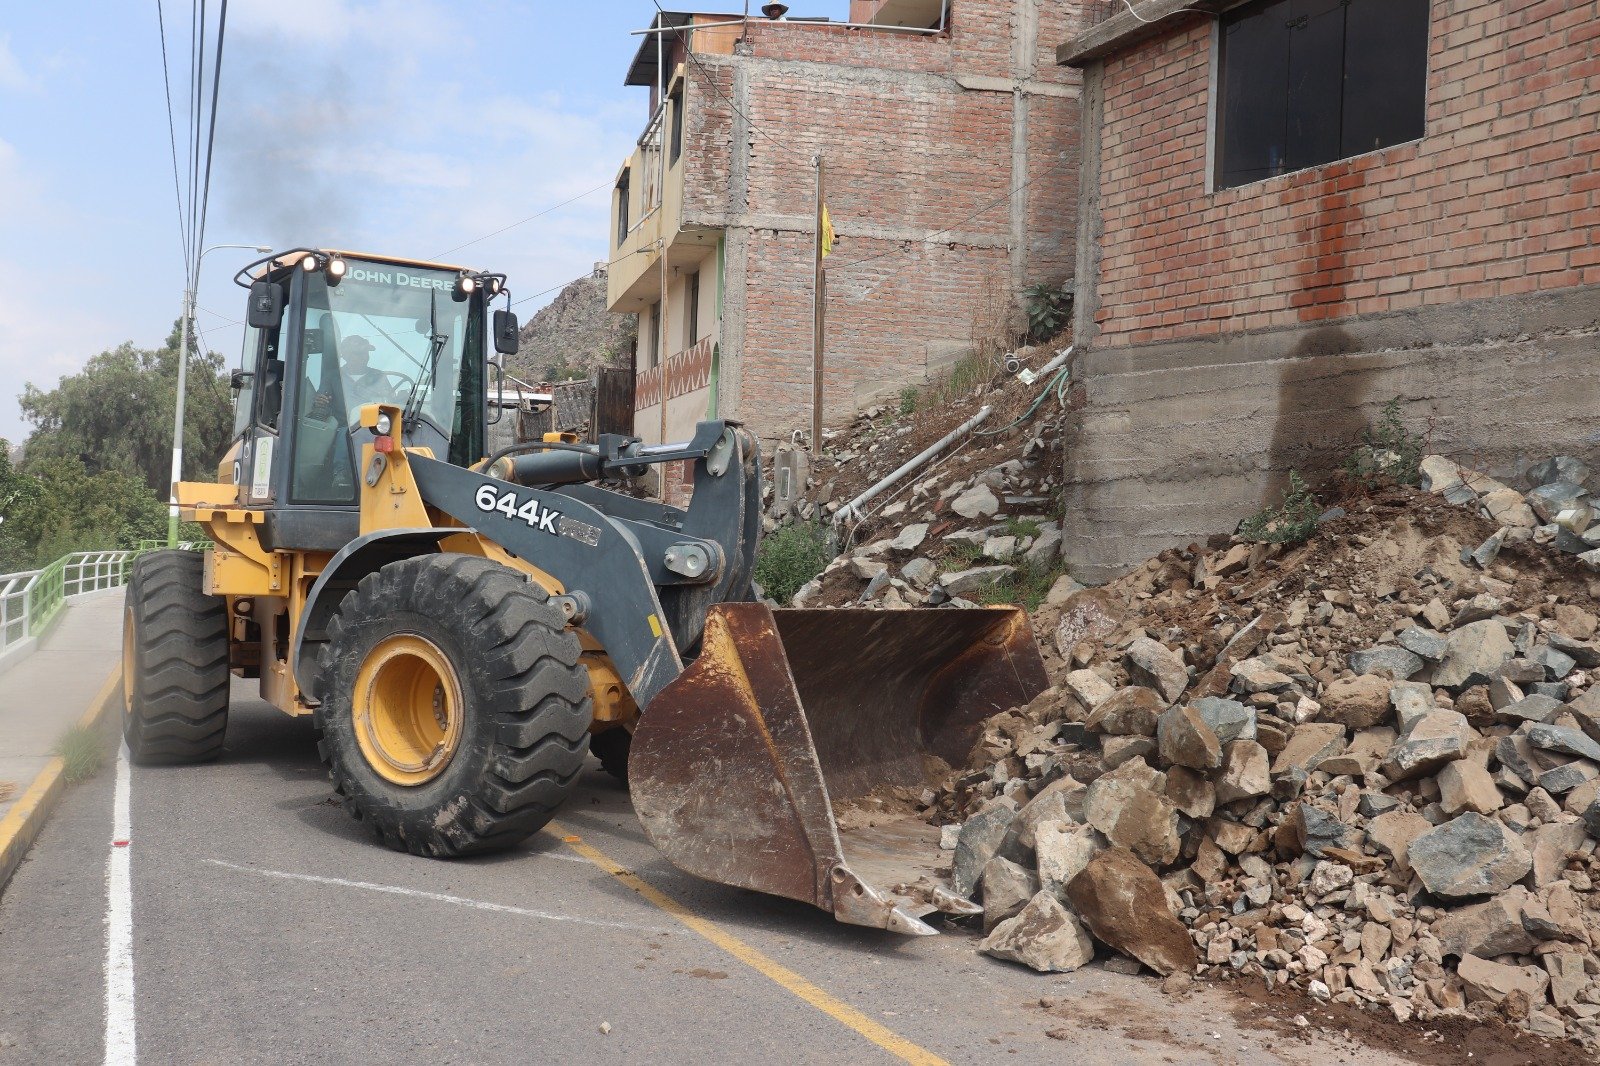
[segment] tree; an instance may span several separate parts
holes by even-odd
[[[24,470],[37,473],[41,464],[75,463],[88,477],[111,471],[136,476],[160,499],[166,499],[170,488],[172,419],[176,390],[179,333],[176,324],[162,348],[141,350],[129,342],[92,357],[79,373],[62,377],[55,389],[46,392],[29,383],[20,399],[23,414],[36,428],[27,442]],[[222,356],[201,350],[191,334],[183,475],[188,480],[210,480],[231,437],[231,408]]]
[[[77,460],[55,458],[29,461],[26,472],[11,465],[6,442],[0,439],[0,573],[40,567],[69,552],[135,547],[140,539],[165,537],[167,508],[136,475],[112,470],[91,473]]]

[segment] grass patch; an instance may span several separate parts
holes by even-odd
[[[933,406],[946,405],[957,399],[966,399],[978,386],[988,383],[994,375],[996,368],[994,360],[986,354],[974,353],[958,358],[950,367],[927,386],[925,392]]]
[[[966,597],[983,606],[1018,605],[1030,612],[1038,611],[1056,580],[1068,572],[1063,566],[1057,565],[1046,568],[1021,567],[1011,576],[975,592]]]
[[[818,576],[834,557],[830,542],[830,532],[824,524],[813,522],[798,522],[782,527],[763,538],[758,549],[754,578],[768,597],[781,604],[787,604],[801,587]]]
[[[104,763],[105,747],[102,738],[93,731],[77,726],[66,731],[59,740],[53,753],[63,760],[65,781],[69,784],[76,784],[86,780],[98,773]]]
[[[917,407],[920,390],[914,386],[907,386],[900,391],[899,398],[899,415],[905,417],[914,413]]]
[[[981,542],[960,540],[947,543],[945,556],[940,560],[941,568],[946,572],[955,572],[972,568],[983,557],[983,546]]]
[[[1035,520],[1015,517],[1009,517],[1005,523],[1006,534],[1019,539],[1026,537],[1037,538],[1042,531],[1042,527],[1039,522]]]

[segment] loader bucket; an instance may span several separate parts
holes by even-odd
[[[845,922],[909,933],[934,933],[918,916],[935,909],[971,914],[973,906],[932,888],[940,855],[937,830],[908,811],[900,818],[845,818],[852,802],[886,786],[922,787],[965,761],[987,717],[1029,701],[1049,684],[1025,614],[1018,608],[954,610],[772,610],[757,603],[725,603],[710,608],[699,657],[644,709],[633,739],[628,773],[634,805],[649,838],[674,864],[698,877],[812,903]]]

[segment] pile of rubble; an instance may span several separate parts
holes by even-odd
[[[1223,537],[1163,554],[1109,586],[1059,594],[1034,617],[1055,685],[1029,705],[991,718],[968,763],[928,805],[951,850],[953,889],[983,901],[984,951],[1046,971],[1069,971],[1093,959],[1097,941],[1160,974],[1252,977],[1324,1000],[1381,1007],[1401,1020],[1501,1016],[1541,1036],[1600,1043],[1600,639],[1600,537],[1582,463],[1561,457],[1529,470],[1530,491],[1521,491],[1432,456],[1422,459],[1423,490],[1352,486],[1307,543],[1291,548]],[[881,599],[921,588],[913,553],[933,529],[920,520],[841,564]],[[944,499],[971,500],[982,479]]]

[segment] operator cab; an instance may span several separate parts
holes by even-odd
[[[485,457],[488,370],[491,332],[501,354],[514,353],[517,327],[510,310],[495,311],[491,331],[487,302],[507,292],[503,276],[436,264],[317,249],[300,249],[276,254],[244,268],[234,280],[251,291],[242,372],[235,374],[237,461],[234,468],[241,504],[266,510],[261,537],[269,549],[336,550],[358,535],[360,438],[354,435],[362,405],[381,401],[404,409],[403,445],[424,448],[455,465],[468,466]]]

